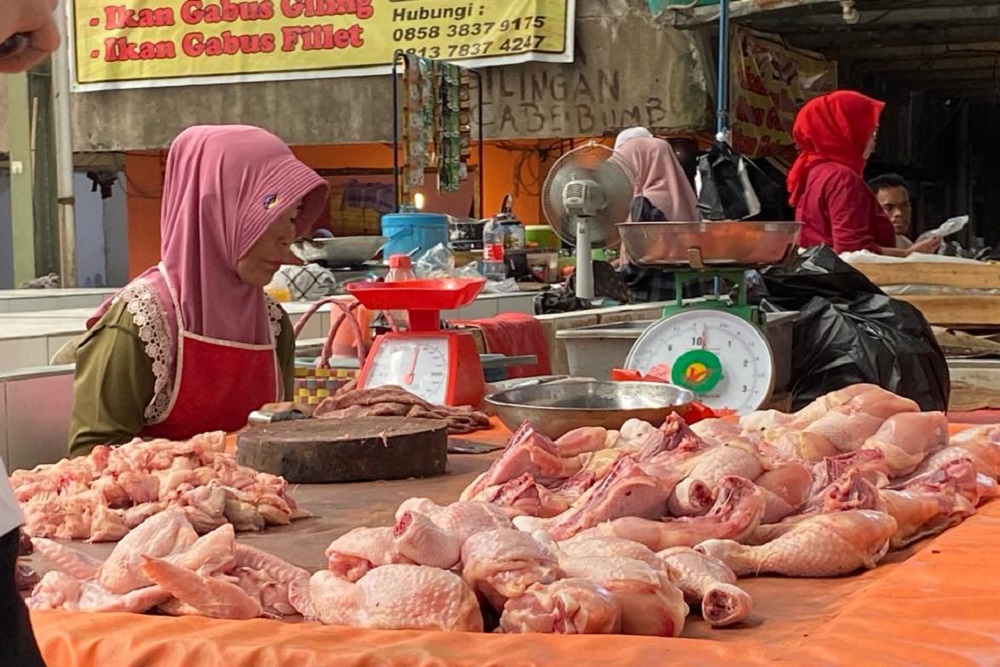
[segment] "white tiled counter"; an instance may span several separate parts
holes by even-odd
[[[100,298],[92,306],[30,312],[0,312],[0,373],[26,368],[47,366],[53,355],[68,341],[84,332],[86,320],[104,299]],[[470,305],[458,310],[442,313],[445,318],[475,319],[495,316],[502,312],[514,312],[533,313],[533,293],[482,295]],[[300,335],[304,339],[325,338],[330,325],[330,306],[324,306],[322,310],[313,316]],[[310,308],[308,301],[282,304],[294,322]],[[49,290],[20,290],[24,292],[40,292]]]
[[[80,308],[88,308],[95,309],[108,297],[116,292],[117,288],[63,288],[61,289],[28,289],[0,290],[0,313],[15,313]]]

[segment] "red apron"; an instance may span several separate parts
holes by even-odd
[[[170,404],[164,417],[156,423],[145,425],[139,435],[145,437],[185,440],[201,433],[220,430],[234,432],[246,426],[248,415],[265,404],[280,400],[279,372],[273,335],[271,345],[253,345],[211,338],[186,332],[180,308],[172,287],[167,279],[177,316],[178,330],[174,384]]]

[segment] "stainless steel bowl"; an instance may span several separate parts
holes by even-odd
[[[640,266],[707,268],[744,267],[749,268],[781,264],[793,254],[801,222],[789,222],[733,221],[729,222],[632,222],[618,225],[624,249],[631,263]]]
[[[310,262],[322,261],[331,267],[354,267],[362,265],[373,258],[388,241],[388,237],[378,236],[354,236],[305,240],[293,244],[292,250],[300,259]]]
[[[695,399],[691,391],[672,385],[660,383],[589,381],[545,384],[512,389],[488,396],[485,401],[492,407],[503,424],[513,431],[527,420],[535,429],[551,438],[555,439],[576,428],[587,426],[599,426],[609,429],[618,429],[629,419],[635,418],[659,425],[670,413],[686,406]]]

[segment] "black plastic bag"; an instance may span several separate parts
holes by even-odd
[[[703,220],[739,220],[757,216],[761,211],[761,205],[751,181],[749,171],[755,167],[749,166],[749,161],[726,144],[717,142],[709,152],[699,157],[696,178],[699,207]]]
[[[912,304],[890,298],[863,275],[844,262],[827,246],[807,251],[788,267],[771,267],[763,272],[762,308],[766,310],[799,310],[794,327],[792,358],[792,407],[796,411],[822,395],[856,383],[872,383],[917,402],[922,410],[946,410],[950,391],[950,377],[944,355],[923,315]]]

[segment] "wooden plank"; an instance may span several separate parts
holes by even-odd
[[[953,295],[939,296],[906,295],[893,297],[912,304],[920,310],[930,324],[954,328],[971,327],[1000,326],[1000,296],[957,296]]]
[[[903,263],[857,262],[851,266],[866,275],[871,281],[880,286],[912,284],[945,286],[968,289],[1000,289],[1000,264],[984,263],[978,266],[963,264],[952,264],[936,262],[907,262]]]

